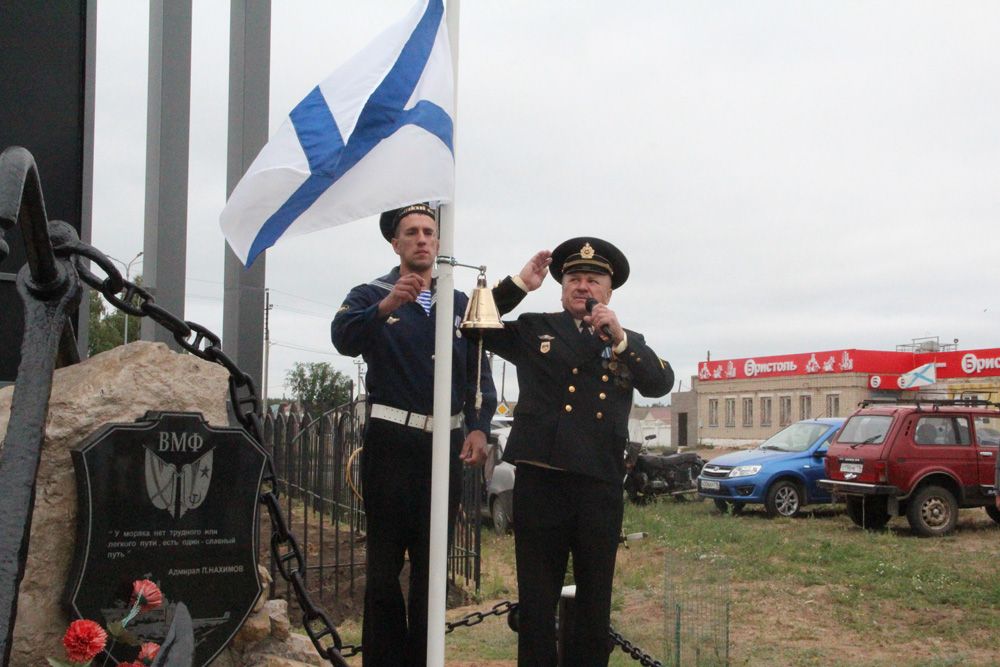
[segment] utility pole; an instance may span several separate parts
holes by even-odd
[[[501,402],[505,402],[505,383],[506,363],[505,359],[502,363],[502,368],[501,391],[501,396],[500,398]]]
[[[144,251],[139,251],[128,263],[107,254],[108,258],[122,265],[126,269],[125,278],[126,283],[130,281],[130,272],[133,264],[143,256]],[[129,322],[128,315],[128,311],[124,311],[124,324],[123,345],[127,345],[129,341],[128,328]]]
[[[267,399],[268,401],[268,372],[269,350],[270,343],[269,340],[269,311],[274,307],[270,304],[269,297],[269,289],[265,287],[264,294],[265,298],[264,317],[264,337],[263,360],[262,394],[263,400],[262,410],[266,413],[268,409]]]
[[[353,362],[357,368],[358,379],[356,385],[358,392],[358,397],[362,392],[363,385],[362,374],[363,368],[365,362],[361,359],[355,358]],[[358,398],[356,396],[352,398]]]

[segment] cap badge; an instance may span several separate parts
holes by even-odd
[[[590,245],[588,241],[581,249],[580,252],[581,257],[585,259],[592,259],[595,253],[594,249]]]

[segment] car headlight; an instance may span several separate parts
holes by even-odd
[[[760,472],[762,465],[747,465],[745,466],[739,466],[735,467],[730,471],[729,476],[731,478],[750,476],[755,475]]]

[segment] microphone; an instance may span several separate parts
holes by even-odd
[[[598,304],[597,300],[591,297],[586,300],[585,306],[588,313],[592,313],[593,307]],[[610,340],[614,340],[608,325],[605,324],[600,327],[600,331]]]

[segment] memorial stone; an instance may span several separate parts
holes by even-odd
[[[241,429],[210,427],[198,413],[150,413],[134,423],[108,425],[93,434],[72,452],[78,491],[78,520],[74,567],[67,596],[72,613],[106,625],[119,621],[128,613],[132,581],[145,578],[155,582],[163,593],[163,606],[143,613],[130,622],[126,630],[145,641],[161,642],[167,633],[175,604],[182,601],[191,613],[196,647],[194,665],[206,665],[222,650],[247,618],[262,590],[257,574],[257,539],[258,499],[267,453]],[[116,660],[134,660],[135,648],[117,643],[111,653]]]

